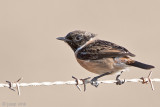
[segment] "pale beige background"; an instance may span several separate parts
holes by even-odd
[[[79,29],[97,33],[99,38],[114,42],[125,47],[138,56],[133,59],[152,64],[156,66],[152,77],[156,77],[160,78],[159,68],[160,50],[160,0],[0,0],[0,83],[5,83],[6,80],[16,81],[20,77],[24,77],[23,82],[33,82],[56,81],[61,80],[63,81],[72,80],[71,76],[73,75],[79,78],[84,78],[90,76],[97,76],[88,72],[84,69],[76,62],[72,50],[63,42],[56,40],[56,37],[61,36],[65,36],[68,32]],[[98,107],[152,107],[160,107],[160,83],[154,83],[156,91],[152,91],[149,85],[142,85],[139,83],[127,83],[121,86],[117,86],[114,84],[101,85],[97,88],[87,85],[87,92],[79,92],[75,86],[69,86],[65,85],[61,86],[37,87],[22,87],[21,90],[22,95],[18,96],[16,92],[13,92],[6,88],[0,88],[0,107],[8,107],[1,104],[4,103],[26,103],[25,107]],[[148,75],[149,71],[142,70],[137,68],[131,68],[129,72],[123,73],[122,78],[138,78]],[[101,79],[115,79],[115,76],[107,76]]]

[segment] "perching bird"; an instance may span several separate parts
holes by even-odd
[[[57,39],[65,42],[71,47],[75,54],[75,56],[79,64],[87,70],[93,73],[100,74],[91,80],[93,85],[97,87],[98,86],[97,79],[103,76],[111,74],[117,74],[116,81],[117,79],[117,85],[120,85],[124,83],[124,81],[121,81],[119,78],[120,74],[124,71],[127,69],[125,68],[132,66],[144,69],[146,70],[154,68],[154,66],[142,63],[134,60],[129,57],[134,57],[135,55],[130,52],[125,48],[108,41],[97,39],[95,38],[96,34],[84,31],[77,30],[69,33],[64,37],[58,37]]]

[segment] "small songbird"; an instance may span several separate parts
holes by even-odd
[[[64,37],[58,37],[57,39],[65,42],[71,47],[75,54],[76,59],[80,65],[86,69],[87,70],[93,73],[100,74],[91,80],[92,82],[91,84],[97,87],[98,85],[97,79],[103,76],[111,74],[117,74],[116,81],[118,82],[115,84],[120,85],[124,83],[125,82],[119,79],[121,73],[127,69],[127,67],[133,66],[136,67],[148,70],[154,68],[154,66],[142,63],[134,60],[129,57],[134,57],[135,55],[130,52],[125,48],[108,41],[96,39],[96,34],[91,33],[89,32],[77,30],[76,30],[69,33]]]

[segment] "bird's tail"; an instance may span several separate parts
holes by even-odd
[[[136,61],[132,62],[134,63],[127,64],[129,65],[140,68],[145,69],[149,69],[156,68],[154,66],[146,64]]]

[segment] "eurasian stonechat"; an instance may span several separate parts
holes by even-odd
[[[111,74],[117,74],[116,81],[117,79],[117,85],[120,85],[124,83],[124,81],[121,81],[119,78],[121,73],[127,69],[125,68],[132,66],[148,70],[154,68],[154,66],[142,63],[134,60],[129,57],[134,57],[135,55],[130,52],[125,48],[108,41],[96,39],[96,34],[84,31],[77,30],[69,33],[64,37],[58,37],[57,39],[65,42],[71,47],[75,54],[75,56],[79,64],[87,70],[93,73],[100,74],[91,80],[92,82],[91,84],[97,87],[98,86],[97,79],[103,76]]]

